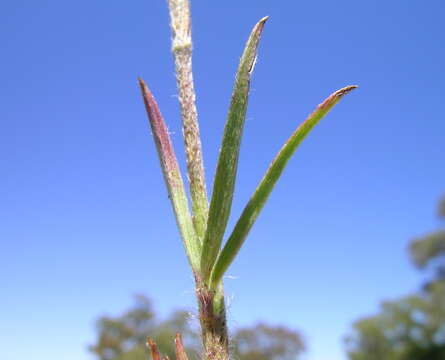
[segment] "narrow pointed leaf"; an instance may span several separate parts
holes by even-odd
[[[174,150],[168,131],[167,127],[160,112],[159,108],[152,94],[142,79],[139,79],[140,86],[152,131],[159,157],[164,178],[175,215],[177,224],[180,231],[186,252],[191,265],[194,271],[199,270],[199,265],[201,250],[201,246],[196,235],[189,209],[186,195],[182,178]]]
[[[220,281],[225,272],[232,262],[237,254],[276,183],[280,177],[287,163],[299,145],[312,129],[331,109],[343,96],[353,90],[357,86],[348,86],[337,91],[331,95],[322,103],[315,110],[295,131],[281,149],[269,167],[266,173],[242,213],[233,231],[223,249],[219,255],[211,274],[210,286],[215,289]]]
[[[258,22],[253,29],[248,40],[241,58],[237,73],[221,147],[214,182],[207,226],[203,246],[201,262],[201,270],[204,281],[207,281],[211,270],[220,248],[222,240],[227,224],[231,208],[238,162],[240,145],[244,125],[247,106],[251,74],[256,61],[257,51],[262,31],[267,18],[267,16]]]

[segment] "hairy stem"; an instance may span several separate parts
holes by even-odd
[[[193,216],[193,221],[196,233],[200,241],[203,241],[206,229],[208,214],[208,199],[207,195],[197,113],[195,102],[195,95],[192,71],[192,49],[190,9],[189,0],[168,0],[173,38],[172,50],[174,55],[176,70],[176,76],[178,88],[184,139],[186,151],[187,167],[189,177]],[[228,335],[222,285],[215,290],[210,291],[200,278],[196,271],[196,291],[199,308],[199,316],[201,325],[205,360],[229,360],[228,341]]]
[[[201,282],[197,281],[197,286],[196,291],[199,307],[199,315],[202,332],[202,338],[204,350],[204,358],[207,360],[229,360],[229,348],[228,333],[226,317],[226,313],[223,290],[222,285],[215,291],[210,289]]]
[[[184,138],[192,204],[193,215],[193,221],[198,236],[201,240],[204,235],[206,226],[208,210],[208,201],[206,187],[198,119],[195,101],[195,94],[192,70],[192,49],[191,26],[190,8],[188,0],[168,0],[171,20],[171,26],[173,37],[172,51],[174,55],[176,70],[177,87],[178,87]]]

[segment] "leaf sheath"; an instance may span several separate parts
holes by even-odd
[[[215,289],[227,269],[233,261],[246,238],[248,234],[284,169],[287,163],[299,145],[313,128],[332,108],[344,95],[356,88],[356,86],[348,86],[333,93],[310,114],[307,118],[294,132],[281,149],[269,167],[264,176],[242,213],[223,249],[219,255],[217,260],[212,270],[210,282],[211,288]]]

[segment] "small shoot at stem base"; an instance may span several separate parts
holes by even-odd
[[[181,333],[177,333],[174,340],[175,344],[175,350],[176,360],[188,360],[188,358],[183,345]],[[157,345],[154,340],[148,337],[146,341],[146,345],[150,352],[152,360],[161,360],[161,355],[158,349]],[[164,356],[163,355],[162,360],[169,360],[169,356]]]
[[[175,339],[175,348],[176,360],[188,360],[188,358],[183,345],[181,333],[177,333]]]
[[[147,346],[150,351],[152,359],[153,360],[161,360],[161,356],[156,344],[151,338],[147,338],[146,343]]]

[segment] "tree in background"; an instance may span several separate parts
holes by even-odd
[[[198,358],[201,351],[201,345],[200,338],[192,327],[188,312],[180,310],[174,312],[165,320],[159,320],[154,310],[150,299],[142,295],[137,295],[133,307],[119,316],[115,317],[104,316],[98,319],[97,324],[98,333],[96,343],[90,347],[90,351],[94,353],[101,360],[138,360],[146,358],[146,339],[149,335],[156,343],[160,352],[172,359],[176,358],[172,340],[178,332],[182,334],[187,352],[193,358]],[[232,341],[232,352],[237,360],[295,360],[299,358],[305,347],[301,335],[295,331],[282,326],[276,326],[260,323],[253,327],[242,328],[235,332]]]
[[[242,360],[295,360],[304,348],[304,344],[300,335],[296,332],[282,326],[277,326],[273,327],[264,323],[260,323],[253,327],[239,329],[235,334],[233,341],[234,347],[234,358]]]
[[[440,230],[416,239],[411,242],[409,250],[413,263],[420,269],[433,268],[433,275],[426,285],[417,293],[405,297],[396,301],[384,302],[381,306],[381,312],[375,316],[364,318],[354,323],[352,334],[346,338],[346,342],[349,359],[354,360],[441,360],[445,359],[445,230]],[[445,196],[440,203],[439,212],[441,219],[445,220]]]
[[[98,336],[95,344],[90,346],[90,350],[97,355],[100,360],[139,360],[145,358],[145,348],[146,338],[148,335],[157,341],[158,346],[165,354],[174,359],[174,351],[171,345],[172,341],[176,332],[181,332],[185,341],[193,346],[195,346],[196,336],[189,326],[187,311],[176,311],[171,314],[167,320],[159,321],[153,308],[151,300],[145,296],[138,294],[135,298],[135,303],[133,307],[119,316],[115,317],[103,316],[98,319],[97,324]]]
[[[413,263],[420,269],[426,269],[431,268],[434,272],[433,278],[425,285],[427,286],[438,281],[445,281],[445,228],[431,233],[415,240],[410,245],[410,253]],[[444,221],[445,219],[445,197],[439,202],[438,212],[439,218]]]

